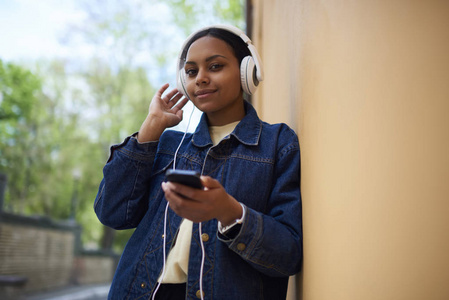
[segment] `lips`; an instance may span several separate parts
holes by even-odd
[[[201,89],[203,90],[199,90],[194,93],[195,96],[200,97],[202,96],[206,96],[215,92],[217,90],[213,89]]]

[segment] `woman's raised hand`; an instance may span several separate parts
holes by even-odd
[[[177,89],[173,89],[164,95],[163,95],[169,86],[169,84],[164,84],[155,94],[149,106],[149,112],[139,131],[137,138],[140,143],[158,140],[163,131],[167,128],[172,127],[178,124],[182,121],[183,112],[182,109],[188,101]]]

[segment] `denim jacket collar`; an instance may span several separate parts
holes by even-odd
[[[230,134],[234,136],[243,144],[251,146],[252,145],[258,145],[260,136],[262,130],[262,126],[261,121],[252,105],[246,101],[244,101],[244,105],[246,113],[245,117],[242,119],[235,129],[235,130]],[[206,114],[203,114],[193,136],[192,141],[193,144],[198,147],[205,147],[213,144],[212,143],[209,132],[207,118]]]

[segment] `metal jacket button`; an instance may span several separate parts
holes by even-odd
[[[209,235],[207,233],[203,233],[201,236],[203,242],[207,242],[209,239]]]
[[[199,299],[201,299],[201,292],[199,289],[196,293],[196,297]],[[202,293],[203,295],[204,298],[204,292]]]
[[[247,246],[243,243],[239,243],[237,246],[237,249],[240,251],[244,251],[246,247]]]

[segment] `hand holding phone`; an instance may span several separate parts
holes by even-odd
[[[198,172],[190,170],[176,170],[170,169],[166,171],[166,175],[167,181],[173,182],[199,189],[203,189],[203,186],[200,178],[200,174]]]

